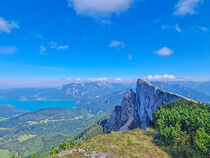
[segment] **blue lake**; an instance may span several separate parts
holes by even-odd
[[[1,97],[0,102],[0,104],[9,104],[18,109],[26,110],[32,112],[37,110],[41,108],[57,107],[72,108],[75,106],[76,106],[76,101],[47,101],[49,100],[41,101],[24,101],[9,99],[2,99]]]

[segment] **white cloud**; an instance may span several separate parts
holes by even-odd
[[[76,78],[77,81],[81,81],[81,78]]]
[[[98,22],[102,24],[110,25],[112,22],[111,23],[110,19],[99,19]]]
[[[107,81],[109,79],[105,77],[101,77],[103,78],[88,78],[89,81]]]
[[[134,0],[68,0],[68,6],[74,8],[78,15],[79,14],[87,15],[93,17],[102,17],[111,16],[109,15],[120,13],[127,10],[131,5]]]
[[[50,44],[50,48],[53,49],[57,47],[57,43],[56,43],[53,41],[51,41]]]
[[[159,50],[155,51],[155,54],[163,56],[168,56],[172,54],[173,54],[173,50],[170,49],[166,47],[164,47]]]
[[[42,46],[40,46],[40,55],[44,55],[46,50],[46,47]]]
[[[9,33],[14,29],[18,29],[19,27],[18,23],[13,21],[8,21],[1,17],[0,18],[0,33]]]
[[[128,54],[128,60],[132,60],[132,55],[130,54]]]
[[[153,75],[155,76],[150,75],[147,77],[143,79],[150,80],[162,80],[160,81],[169,80],[176,80],[176,77],[173,75],[163,74],[165,75]]]
[[[111,41],[111,44],[110,42],[109,47],[114,48],[115,47],[116,48],[117,47],[122,48],[126,47],[125,46],[124,42],[120,41],[113,40],[115,41]]]
[[[41,33],[31,32],[31,35],[39,39],[43,40],[44,38],[42,34]]]
[[[17,48],[13,46],[9,46],[11,47],[0,47],[0,54],[10,55],[11,54],[15,53],[17,50]]]
[[[176,24],[175,29],[177,32],[182,32],[182,30],[178,24]]]
[[[115,81],[122,81],[122,78],[117,78],[115,79],[113,80]]]
[[[198,27],[194,27],[197,29],[205,32],[209,30],[208,27],[200,26],[196,26]]]
[[[56,49],[60,50],[64,50],[69,48],[69,45],[61,45],[56,48]]]
[[[196,13],[196,10],[194,10],[200,6],[198,5],[201,5],[203,1],[204,0],[179,0],[179,2],[175,5],[175,9],[174,14],[177,15],[188,15],[186,14],[192,15]]]
[[[170,26],[168,25],[162,25],[161,28],[163,30],[173,30],[177,32],[181,33],[182,31],[181,27],[177,24],[175,25]]]
[[[56,42],[52,41],[50,43],[50,47],[51,49],[64,50],[69,48],[69,45],[58,45]]]

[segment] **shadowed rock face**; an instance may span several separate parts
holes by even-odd
[[[104,133],[109,133],[111,131],[119,131],[127,122],[132,120],[132,119],[135,114],[134,109],[135,111],[135,102],[136,98],[135,94],[131,89],[123,98],[123,100],[120,106],[116,106],[112,114],[110,119],[109,119],[104,127]],[[128,127],[125,126],[122,130],[128,130]],[[129,127],[129,124],[128,125]]]
[[[131,90],[125,95],[122,102],[120,106],[115,107],[110,119],[107,122],[104,127],[104,133],[108,133],[111,131],[117,131],[124,132],[133,127],[130,126],[137,127],[137,126],[142,129],[146,129],[146,128],[153,119],[152,114],[157,110],[158,106],[160,106],[167,102],[173,102],[177,100],[186,99],[188,99],[178,95],[165,92],[161,90],[147,82],[143,80],[139,79],[137,82],[136,90],[136,94]]]

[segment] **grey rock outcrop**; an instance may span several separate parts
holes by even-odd
[[[109,133],[111,131],[120,131],[118,130],[124,131],[128,130],[129,122],[132,122],[135,115],[135,106],[136,96],[132,89],[123,97],[123,100],[120,106],[116,106],[112,114],[110,119],[109,119],[104,127],[104,133]]]
[[[153,113],[157,110],[157,108],[165,103],[173,102],[179,100],[190,100],[190,99],[174,94],[167,92],[165,92],[145,81],[141,79],[138,79],[136,87],[136,94],[131,90],[125,95],[120,106],[116,106],[111,116],[111,117],[107,122],[104,127],[104,133],[108,133],[111,131],[117,131],[124,132],[130,129],[135,127],[139,127],[142,129],[146,129],[148,125],[152,122],[153,118],[152,117]]]
[[[146,128],[153,119],[152,116],[153,113],[157,110],[158,106],[160,106],[167,102],[173,102],[177,100],[184,99],[184,97],[179,96],[175,94],[168,93],[161,90],[147,82],[143,80],[139,79],[137,82],[136,91],[136,106],[138,113],[137,111],[141,124],[141,129],[146,129]]]

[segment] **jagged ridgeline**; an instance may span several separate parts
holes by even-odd
[[[115,107],[114,111],[112,113],[111,117],[107,122],[104,127],[104,131],[105,133],[109,133],[111,131],[119,131],[124,132],[130,129],[137,128],[135,127],[139,127],[142,129],[146,129],[148,125],[152,122],[153,118],[152,116],[159,106],[163,105],[164,103],[168,103],[173,102],[179,100],[186,100],[196,102],[196,101],[187,98],[179,95],[166,92],[160,89],[141,79],[138,79],[136,87],[136,93],[135,93],[131,90],[124,96],[121,105]]]

